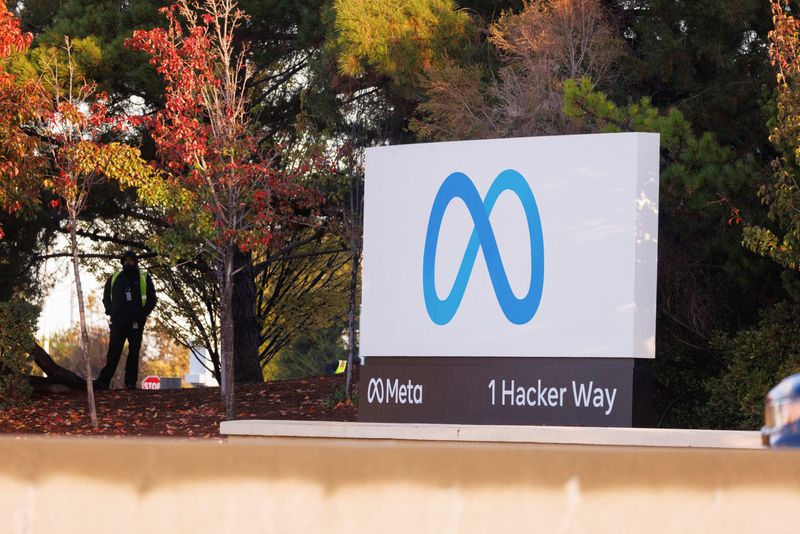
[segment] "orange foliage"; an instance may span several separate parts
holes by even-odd
[[[23,212],[36,206],[38,199],[38,185],[33,177],[41,167],[41,159],[36,152],[36,139],[24,130],[24,125],[36,119],[38,111],[41,107],[41,97],[39,92],[32,87],[32,82],[20,82],[6,68],[9,55],[26,51],[32,40],[32,35],[21,31],[18,19],[6,9],[5,3],[0,3],[0,209],[8,213]],[[0,239],[4,235],[0,227]]]

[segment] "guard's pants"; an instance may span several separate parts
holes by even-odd
[[[110,326],[109,348],[107,354],[107,363],[98,376],[97,383],[108,387],[116,371],[125,342],[128,341],[128,354],[125,368],[124,383],[127,388],[137,387],[138,379],[139,353],[141,346],[144,325],[143,321],[136,321],[112,322]]]

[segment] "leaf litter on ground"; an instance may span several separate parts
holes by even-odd
[[[172,437],[219,438],[219,423],[224,420],[224,410],[218,388],[186,388],[174,390],[112,390],[95,392],[99,419],[98,428],[92,428],[89,420],[84,390],[55,393],[35,393],[28,406],[0,410],[0,433],[17,433],[59,435],[167,436]],[[236,388],[237,419],[271,419],[345,421],[356,421],[357,409],[353,402],[339,402],[332,406],[331,399],[344,386],[344,375],[330,376],[243,385]]]

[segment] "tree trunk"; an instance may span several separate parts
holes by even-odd
[[[81,389],[86,387],[86,381],[81,377],[70,370],[55,363],[51,357],[40,345],[36,344],[29,353],[33,358],[38,367],[47,375],[47,380],[52,384],[59,384],[72,389]]]
[[[358,253],[356,243],[352,242],[352,259],[350,288],[348,318],[348,358],[346,372],[346,395],[349,399],[352,395],[352,388],[353,366],[355,359],[355,317],[357,284],[357,279],[360,253]]]
[[[76,232],[76,218],[71,216],[69,221],[70,227],[70,235],[73,269],[79,312],[81,339],[81,348],[85,364],[87,397],[89,408],[91,423],[93,427],[97,427],[98,425],[93,386],[93,381],[91,365],[89,357],[89,339],[86,321],[78,255],[78,248]]]
[[[348,318],[348,359],[346,373],[346,383],[345,390],[347,398],[352,398],[353,376],[353,367],[356,356],[355,321],[358,272],[363,240],[363,198],[361,194],[360,177],[353,169],[350,176],[349,199],[349,242],[351,250],[351,273]],[[344,213],[344,221],[348,220],[347,213]]]
[[[234,366],[235,336],[232,310],[233,292],[234,246],[226,246],[223,253],[223,259],[219,274],[220,294],[221,300],[220,304],[221,340],[220,346],[221,369],[222,373],[221,390],[222,398],[226,413],[226,419],[231,420],[235,419],[234,396],[234,383],[233,376]]]
[[[259,327],[256,312],[256,287],[253,273],[252,256],[236,250],[234,258],[234,270],[240,270],[234,275],[233,288],[232,313],[233,317],[235,346],[234,363],[234,384],[239,384],[263,382],[263,376],[259,360]]]

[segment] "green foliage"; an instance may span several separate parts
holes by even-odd
[[[758,343],[774,346],[776,355],[794,342],[777,327],[797,328],[774,304],[800,292],[797,271],[800,237],[794,146],[776,147],[787,158],[776,165],[774,182],[761,187],[760,204],[753,194],[771,173],[764,163],[772,157],[761,107],[773,79],[764,45],[771,24],[768,1],[750,0],[676,2],[672,0],[601,0],[614,19],[615,39],[625,40],[627,52],[600,93],[586,80],[569,81],[564,88],[564,110],[576,132],[653,131],[661,133],[661,199],[659,245],[657,409],[662,426],[745,426],[741,413],[727,413],[723,408],[747,401],[751,428],[757,418],[758,393],[742,393],[749,379],[761,389],[783,370],[781,360],[762,354]],[[240,5],[251,17],[240,38],[249,44],[253,67],[253,111],[267,145],[284,142],[328,148],[348,142],[357,147],[414,140],[519,135],[548,132],[535,110],[542,105],[541,76],[521,77],[519,65],[501,74],[511,56],[541,67],[531,52],[498,54],[488,29],[505,13],[506,21],[525,10],[524,0],[412,0],[400,3],[377,0],[241,0]],[[164,88],[144,55],[122,46],[133,30],[164,24],[156,9],[167,3],[161,0],[29,0],[17,2],[25,29],[37,35],[32,52],[11,58],[10,68],[23,79],[36,79],[49,52],[70,34],[80,73],[94,79],[114,104],[140,95],[147,111],[159,109]],[[191,304],[164,308],[169,316],[208,315],[201,326],[214,333],[216,295],[197,251],[214,230],[210,215],[186,209],[197,201],[166,177],[155,175],[137,179],[139,206],[130,191],[98,197],[84,218],[116,241],[138,243],[169,258],[159,265],[165,295],[184,296]],[[339,321],[346,302],[348,272],[344,254],[272,262],[253,277],[258,289],[262,363],[280,351],[267,368],[288,376],[320,373],[320,366],[343,353],[336,334],[325,329],[292,343],[300,331],[324,328]],[[48,229],[60,221],[44,208],[30,223],[2,220],[8,237],[0,243],[0,278],[7,298],[36,288],[32,275],[20,276],[49,238]],[[296,249],[290,255],[314,254],[338,248],[330,230],[324,239]],[[301,242],[307,231],[290,230],[283,243]],[[149,221],[119,217],[120,210],[143,213]],[[331,194],[325,216],[346,199]],[[142,152],[152,158],[152,141],[144,134]],[[543,72],[559,71],[558,83],[545,86],[561,92],[562,70],[544,68]],[[743,239],[749,248],[776,261],[756,257],[740,245]],[[439,83],[440,98],[434,99],[428,83]],[[121,244],[107,242],[103,252],[117,252]],[[522,45],[550,42],[520,39]],[[756,327],[759,309],[767,310]]]
[[[775,261],[784,267],[796,271],[800,270],[800,188],[797,177],[800,166],[800,79],[800,39],[798,35],[800,20],[793,16],[789,1],[784,0],[772,0],[774,30],[770,34],[770,57],[776,68],[776,77],[777,86],[770,110],[772,114],[770,140],[780,155],[773,163],[773,180],[759,188],[759,198],[769,209],[770,225],[749,224],[745,232],[744,243],[748,248]]]
[[[714,347],[725,359],[725,369],[719,376],[711,379],[707,385],[711,398],[704,414],[709,426],[752,430],[760,428],[763,424],[764,398],[768,391],[784,378],[800,371],[800,305],[796,302],[783,302],[765,310],[757,326],[742,331],[733,336],[721,335],[714,340]]]
[[[191,190],[183,186],[175,175],[160,171],[127,154],[126,158],[118,158],[124,165],[111,175],[119,182],[120,186],[134,189],[140,206],[150,208],[170,223],[145,238],[146,244],[152,251],[160,255],[165,263],[173,264],[196,255],[198,250],[202,250],[204,240],[213,239],[215,230],[211,211],[198,209],[197,194]]]
[[[618,106],[604,94],[595,90],[590,81],[582,79],[565,83],[565,112],[589,131],[609,132],[636,131],[659,133],[661,147],[660,194],[662,233],[668,237],[693,239],[683,245],[717,248],[720,244],[717,238],[723,239],[729,247],[727,252],[739,258],[748,256],[738,245],[741,234],[738,224],[744,215],[750,220],[764,220],[764,212],[753,199],[752,190],[765,169],[753,155],[740,157],[730,147],[722,145],[712,133],[694,134],[692,126],[681,111],[674,108],[661,112],[647,97],[623,107]]]
[[[312,242],[289,253],[298,258],[270,262],[255,278],[257,294],[257,315],[260,326],[261,353],[260,357],[263,367],[274,357],[280,358],[292,372],[311,372],[317,369],[306,357],[301,355],[297,363],[291,362],[294,354],[315,349],[309,344],[320,341],[323,345],[319,350],[330,352],[335,345],[330,328],[341,331],[347,309],[350,274],[349,254],[342,252],[324,254],[324,250],[335,250],[341,243],[334,239],[325,239],[320,242]],[[286,346],[293,343],[306,343],[305,348],[297,347],[286,352]],[[259,259],[255,257],[255,265],[259,264]]]
[[[28,303],[16,301],[0,302],[0,408],[22,404],[26,402],[31,392],[27,377],[31,370],[31,363],[28,353],[35,343],[34,335],[38,319],[39,309]]]
[[[355,394],[352,398],[348,399],[347,393],[345,384],[335,390],[326,400],[326,404],[328,408],[333,408],[342,403],[352,402],[356,406],[358,406],[358,398]]]
[[[21,11],[22,17],[22,25],[24,30],[36,34],[41,32],[50,25],[54,16],[57,12],[59,8],[64,2],[63,0],[12,0],[6,3],[12,11],[17,12]]]
[[[337,239],[320,239],[293,248],[283,256],[279,248],[252,257],[253,267],[242,274],[253,277],[259,341],[259,360],[268,378],[277,372],[279,376],[285,377],[280,370],[294,355],[285,347],[308,333],[336,325],[340,333],[347,310],[347,291],[350,274],[348,255],[341,251],[341,245]],[[215,278],[195,265],[187,265],[184,261],[178,265],[152,265],[148,267],[159,286],[159,321],[161,326],[184,345],[200,344],[208,348],[213,362],[218,365],[219,341],[217,334],[219,320],[218,297]],[[315,375],[320,368],[299,363],[298,368]],[[308,237],[301,233],[296,239],[300,242]],[[186,241],[177,240],[177,246],[186,246]],[[202,267],[202,258],[196,260]],[[315,334],[310,339],[319,339]]]
[[[470,32],[470,18],[466,12],[458,9],[453,0],[411,0],[399,4],[380,0],[335,0],[333,5],[336,35],[333,45],[338,53],[337,61],[340,70],[343,74],[353,77],[363,76],[369,67],[379,75],[388,77],[407,94],[411,94],[421,75],[450,55],[456,53]]]
[[[767,34],[771,25],[769,2],[762,0],[699,0],[685,1],[663,0],[606,1],[617,17],[621,35],[625,37],[631,53],[628,60],[621,65],[627,82],[618,86],[620,96],[651,96],[655,105],[662,108],[678,106],[698,131],[712,131],[723,144],[734,146],[738,153],[745,154],[757,148],[765,149],[767,133],[761,108],[762,85],[770,83],[771,74],[766,51]]]
[[[662,153],[661,170],[662,193],[667,193],[660,200],[667,210],[676,209],[696,212],[708,222],[714,219],[719,220],[720,210],[712,208],[715,202],[724,209],[736,206],[729,203],[734,198],[743,200],[751,197],[752,185],[763,170],[760,164],[752,155],[738,157],[731,148],[720,144],[713,133],[705,132],[698,136],[694,134],[692,126],[681,111],[673,107],[662,113],[647,97],[623,107],[616,106],[604,93],[595,90],[593,84],[587,79],[565,81],[565,113],[583,124],[588,131],[607,132],[637,131],[659,133]]]
[[[519,13],[505,9],[486,29],[485,54],[476,55],[465,61],[442,61],[427,72],[423,84],[425,96],[409,126],[419,137],[429,140],[453,140],[518,137],[576,133],[575,125],[563,113],[564,96],[563,85],[565,80],[586,77],[599,86],[614,85],[618,77],[616,67],[623,50],[612,21],[598,0],[550,0],[527,2]]]
[[[520,11],[524,8],[526,0],[457,0],[458,5],[463,9],[468,10],[475,13],[485,20],[492,20],[499,16],[504,12],[512,11],[516,12]]]
[[[157,9],[166,5],[167,1],[151,0],[132,0],[128,1],[114,0],[69,0],[57,2],[38,0],[32,3],[25,1],[21,13],[23,26],[33,26],[37,35],[34,48],[59,46],[63,45],[63,36],[68,35],[77,41],[90,38],[102,53],[89,73],[92,80],[98,82],[100,91],[108,92],[115,99],[122,99],[134,94],[142,97],[148,102],[160,102],[161,84],[144,56],[125,47],[123,42],[131,36],[133,29],[157,27],[164,22]]]
[[[795,301],[781,303],[764,312],[757,327],[743,331],[735,336],[721,336],[716,345],[728,360],[726,371],[709,385],[712,396],[710,408],[717,417],[722,417],[726,425],[741,428],[756,428],[762,423],[763,396],[781,379],[800,370],[800,236],[800,189],[797,178],[800,167],[800,130],[798,120],[800,115],[800,62],[798,58],[800,21],[795,17],[788,1],[772,0],[771,5],[774,27],[770,35],[770,58],[776,69],[777,88],[770,104],[770,140],[779,155],[772,164],[773,180],[760,186],[757,196],[768,209],[769,223],[750,222],[745,228],[743,242],[746,247],[786,268],[782,275],[783,286]]]
[[[658,132],[661,137],[657,353],[654,366],[657,422],[663,426],[725,426],[722,419],[702,418],[708,399],[707,382],[721,372],[725,364],[710,344],[720,332],[734,332],[753,323],[758,311],[785,297],[779,270],[768,262],[749,253],[741,246],[742,229],[738,219],[764,220],[764,211],[752,197],[753,185],[764,172],[763,166],[751,155],[740,157],[730,147],[724,146],[709,132],[697,136],[683,113],[675,108],[660,112],[647,97],[625,106],[618,106],[585,79],[565,83],[565,111],[587,131],[615,132],[626,131]]]
[[[342,338],[342,327],[333,327],[324,329],[313,331],[299,337],[282,350],[264,371],[267,379],[278,380],[324,375],[324,367],[334,361],[347,358],[346,346]]]
[[[9,67],[10,71],[20,80],[32,80],[44,78],[56,80],[56,72],[59,83],[59,89],[63,92],[67,89],[69,65],[71,61],[75,80],[91,80],[97,76],[99,68],[103,60],[103,54],[100,41],[93,36],[83,38],[71,39],[71,51],[69,59],[64,48],[64,38],[52,45],[48,43],[40,43],[29,50],[27,54],[19,54],[14,57]],[[47,87],[52,91],[53,87]]]
[[[38,256],[42,242],[48,241],[52,236],[56,222],[43,209],[30,217],[22,218],[15,215],[0,214],[0,226],[6,234],[0,242],[0,302],[8,301],[14,299],[23,299],[29,302],[35,302],[39,300],[42,288],[42,281],[38,278],[37,268],[42,260]]]
[[[784,160],[778,160],[774,166],[774,183],[762,185],[759,190],[759,197],[769,209],[769,218],[780,230],[775,230],[765,225],[749,225],[745,228],[743,241],[745,246],[757,253],[774,260],[785,268],[800,271],[800,211],[800,189],[797,182],[798,168]]]

